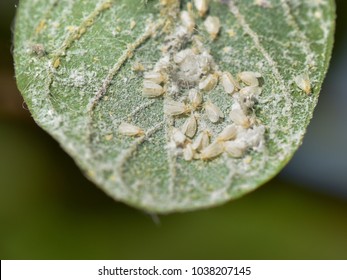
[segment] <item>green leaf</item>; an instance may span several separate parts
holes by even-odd
[[[36,122],[54,137],[72,157],[89,178],[113,198],[145,210],[159,213],[189,210],[217,205],[244,195],[275,176],[289,160],[301,142],[317,101],[322,82],[328,67],[333,41],[335,7],[332,0],[229,0],[211,1],[208,14],[201,18],[194,6],[193,11],[197,29],[179,38],[176,26],[182,25],[178,10],[187,10],[187,1],[181,1],[179,8],[175,0],[148,1],[128,0],[81,1],[61,0],[21,0],[16,21],[14,54],[17,83]],[[262,91],[247,113],[252,126],[241,131],[255,133],[258,141],[251,141],[247,133],[242,136],[248,147],[240,157],[230,156],[225,152],[213,158],[185,160],[180,146],[187,148],[189,139],[182,144],[172,143],[173,127],[180,128],[190,114],[169,117],[167,104],[171,99],[188,103],[187,99],[189,88],[199,86],[190,73],[182,72],[172,58],[179,50],[194,48],[195,53],[206,51],[212,58],[210,73],[229,72],[234,75],[243,71],[259,72]],[[226,125],[233,123],[228,114],[237,102],[235,98],[242,94],[227,95],[220,81],[210,92],[203,92],[204,106],[194,109],[198,125],[198,131],[191,141],[195,141],[201,131],[208,129],[213,142]],[[150,72],[167,51],[171,56],[162,85],[167,90],[161,97],[153,98],[143,97],[144,77],[139,68],[143,67]],[[207,32],[204,22],[207,15],[219,17],[221,28],[215,39]],[[210,122],[206,115],[209,100],[219,108],[225,116],[216,122]],[[137,126],[145,131],[134,136],[127,136],[119,132],[119,126],[125,122]],[[189,71],[194,68],[198,56],[193,56]],[[201,46],[199,47],[193,35],[199,35]],[[173,94],[174,82],[180,93]]]

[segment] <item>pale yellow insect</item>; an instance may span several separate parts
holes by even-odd
[[[163,82],[164,81],[164,77],[161,73],[153,71],[149,71],[151,72],[145,72],[144,74],[144,78],[146,81],[150,81],[154,83],[159,84]]]
[[[258,86],[259,84],[259,80],[258,80],[261,76],[261,74],[257,72],[246,71],[238,73],[237,77],[245,84],[249,86]]]
[[[212,143],[201,151],[201,159],[204,160],[208,160],[216,157],[223,153],[224,149],[223,143],[219,141],[217,141]]]
[[[178,146],[183,145],[186,140],[186,137],[179,129],[174,127],[172,130],[172,139],[175,143]]]
[[[234,95],[235,99],[239,104],[239,108],[242,109],[245,114],[247,114],[249,110],[250,109],[254,106],[256,99],[251,95],[245,95],[237,93],[237,94]]]
[[[137,72],[141,72],[145,70],[145,69],[144,65],[139,62],[135,62],[132,67],[133,71]]]
[[[234,78],[229,72],[223,72],[221,77],[221,81],[224,89],[226,93],[231,94],[235,91],[240,87],[238,83]]]
[[[193,31],[195,27],[195,21],[192,15],[187,11],[182,11],[180,15],[180,18],[182,22],[183,26],[185,26],[189,32],[193,32]]]
[[[219,135],[218,133],[217,140],[218,141],[226,141],[231,140],[235,138],[237,134],[237,127],[233,124],[229,125],[227,125]]]
[[[201,105],[202,101],[202,94],[196,89],[191,89],[188,96],[190,101],[192,105],[195,109]]]
[[[148,80],[144,80],[143,87],[142,95],[150,98],[161,96],[164,92],[164,90],[162,86],[152,81]]]
[[[137,23],[135,22],[137,21],[131,20],[130,24],[130,28],[132,31],[135,27]]]
[[[208,131],[204,130],[206,131],[201,132],[196,138],[193,143],[192,146],[193,149],[199,151],[205,149],[210,143],[210,137]]]
[[[205,108],[206,114],[209,120],[214,123],[218,122],[220,118],[224,118],[224,115],[222,111],[214,104],[209,100],[205,103]]]
[[[181,102],[176,101],[171,99],[168,99],[164,101],[164,112],[166,115],[175,116],[183,114],[188,113],[190,110],[189,106]]]
[[[243,127],[246,128],[250,127],[251,123],[249,117],[245,115],[244,111],[240,108],[234,108],[236,109],[232,109],[229,115],[230,118],[233,122],[234,123]]]
[[[208,16],[204,22],[204,25],[212,40],[214,40],[216,39],[218,34],[220,31],[221,25],[220,21],[218,17],[210,16]]]
[[[195,152],[193,149],[191,144],[189,142],[183,150],[183,154],[184,158],[186,161],[190,161],[194,158]]]
[[[230,141],[224,142],[224,148],[227,153],[232,157],[238,158],[243,156],[247,148],[247,146],[245,142],[241,140],[236,140],[234,141]]]
[[[128,136],[140,136],[144,135],[144,132],[140,127],[124,122],[123,123],[122,122],[118,128],[118,132],[123,135]]]
[[[201,17],[205,16],[205,15],[209,8],[209,0],[194,0],[194,4],[197,10],[198,10],[199,16],[201,16]]]
[[[206,92],[209,91],[210,91],[217,85],[218,81],[218,74],[214,73],[215,74],[210,74],[203,78],[199,83],[199,89]]]
[[[239,92],[244,95],[253,96],[257,97],[261,94],[262,90],[262,88],[258,86],[248,86],[241,88]]]
[[[297,86],[301,89],[307,94],[309,95],[311,92],[311,85],[309,77],[307,74],[300,74],[294,78],[294,80]]]
[[[184,123],[182,127],[182,132],[187,136],[190,138],[193,138],[197,130],[197,121],[195,116],[193,115],[195,114],[191,114],[191,115]]]

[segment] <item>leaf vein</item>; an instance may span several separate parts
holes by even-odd
[[[276,127],[287,133],[293,127],[292,125],[293,121],[292,116],[292,108],[293,104],[292,97],[290,93],[291,92],[290,88],[286,84],[284,78],[279,71],[276,61],[274,60],[261,43],[258,35],[255,31],[251,29],[244,16],[239,10],[234,0],[230,0],[228,4],[230,10],[237,20],[240,25],[246,33],[250,36],[253,41],[255,47],[263,56],[269,65],[273,74],[275,78],[279,83],[279,87],[280,89],[286,104],[286,106],[282,111],[282,115],[289,117],[285,125],[280,126],[276,125],[280,119],[276,118],[271,121],[273,122],[270,127]],[[274,98],[278,104],[280,101],[278,97],[274,97]]]
[[[130,44],[128,44],[127,48],[124,52],[119,59],[111,69],[106,77],[103,82],[101,87],[95,95],[93,99],[88,103],[87,109],[88,113],[90,113],[94,110],[96,106],[98,101],[103,97],[109,87],[111,82],[113,78],[128,59],[132,56],[134,51],[143,44],[146,40],[150,38],[161,24],[162,23],[156,23],[158,24],[151,25],[142,35],[138,37],[134,43]]]
[[[291,8],[287,1],[288,0],[281,0],[281,5],[283,10],[285,14],[285,18],[289,26],[290,26],[295,30],[299,37],[302,44],[303,49],[302,49],[305,55],[306,59],[305,65],[306,71],[308,70],[310,65],[314,62],[314,53],[313,53],[309,44],[307,38],[304,34],[300,29],[298,24],[295,18],[292,13]]]
[[[64,55],[66,50],[76,41],[80,39],[82,35],[86,33],[87,29],[91,27],[95,22],[95,19],[104,11],[110,8],[111,4],[112,4],[113,0],[105,0],[92,11],[82,22],[76,29],[70,32],[69,33],[65,39],[63,43],[58,49],[54,51],[54,53],[52,61],[52,65],[62,56]]]

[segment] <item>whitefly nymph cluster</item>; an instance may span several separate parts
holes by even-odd
[[[211,41],[216,40],[221,31],[221,23],[218,17],[208,15],[208,0],[194,0],[195,9],[188,3],[187,10],[181,11],[178,22],[173,33],[167,36],[161,49],[162,56],[150,71],[144,72],[142,95],[148,98],[163,98],[163,110],[166,117],[172,120],[172,125],[169,129],[169,134],[167,146],[172,152],[188,161],[197,160],[209,160],[217,158],[223,154],[236,158],[241,158],[251,149],[260,151],[263,147],[265,128],[259,123],[254,112],[254,106],[262,90],[260,81],[262,76],[259,72],[245,71],[238,73],[234,76],[228,71],[221,71],[198,34],[195,21],[199,16],[205,21],[201,27],[209,36]],[[230,99],[229,111],[222,111],[210,98],[216,90],[221,88]],[[132,124],[122,123],[119,128],[120,133],[127,136],[140,136],[146,134],[142,129]],[[224,125],[222,130],[220,124]]]

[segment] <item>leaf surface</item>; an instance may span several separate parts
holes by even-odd
[[[265,127],[263,149],[249,149],[242,158],[234,158],[224,154],[211,160],[195,160],[187,161],[179,154],[172,152],[169,148],[172,127],[179,127],[186,121],[184,117],[172,118],[164,114],[164,101],[168,99],[167,93],[158,98],[147,98],[142,95],[144,77],[142,73],[133,69],[139,62],[147,71],[151,70],[162,56],[162,49],[174,27],[180,21],[176,13],[164,9],[157,1],[142,2],[137,0],[80,1],[76,0],[21,0],[16,21],[14,54],[17,83],[36,122],[54,137],[73,158],[88,177],[113,198],[145,210],[162,213],[189,210],[217,205],[244,195],[273,177],[286,164],[300,144],[316,104],[323,79],[327,70],[332,47],[335,13],[334,1],[326,0],[231,0],[211,1],[209,15],[219,17],[222,27],[216,39],[212,40],[204,28],[203,18],[196,16],[196,31],[203,39],[204,47],[209,51],[220,71],[228,71],[235,75],[242,71],[253,71],[261,73],[262,92],[253,108],[257,122]],[[226,117],[222,122],[207,125],[210,131],[218,133],[225,127],[232,104],[231,98],[219,83],[208,95],[208,99],[218,106]],[[133,137],[125,136],[119,133],[119,127],[122,122],[131,123],[143,129],[146,134]],[[308,94],[298,86],[297,77],[307,77],[310,88]],[[187,1],[181,1],[181,9],[185,10]],[[202,108],[198,115],[205,116]]]

